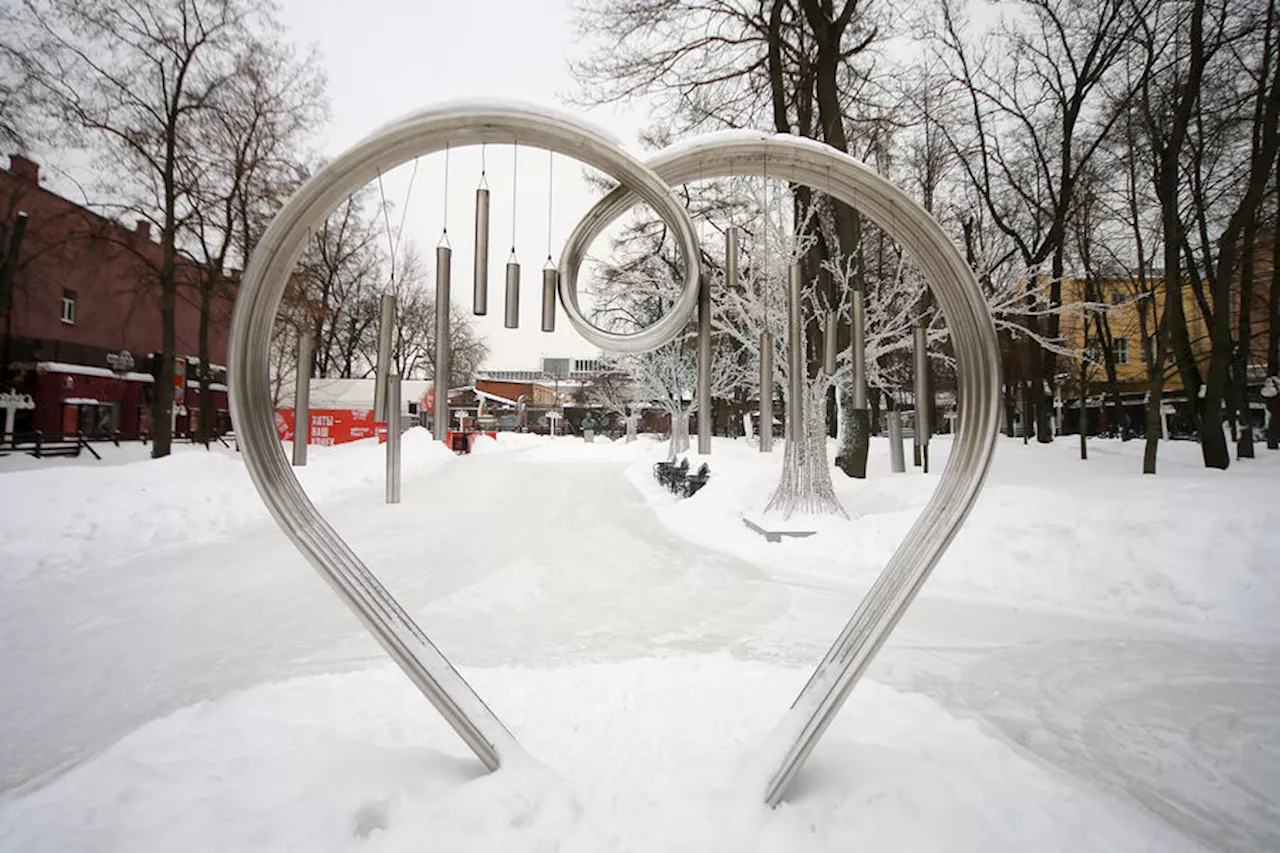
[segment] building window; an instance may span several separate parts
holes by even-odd
[[[74,324],[76,313],[76,293],[74,290],[64,289],[62,293],[61,308],[61,322],[65,324]]]
[[[1115,305],[1124,304],[1127,300],[1127,294],[1118,291],[1112,293],[1110,298],[1111,304]]]
[[[1114,360],[1117,365],[1126,365],[1129,363],[1128,338],[1114,338],[1112,342]]]

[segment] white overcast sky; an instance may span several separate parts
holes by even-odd
[[[587,112],[567,105],[562,97],[574,89],[567,62],[573,41],[572,11],[567,0],[282,0],[282,17],[298,45],[317,45],[323,56],[332,111],[330,124],[320,136],[322,153],[334,156],[385,123],[413,110],[443,101],[467,98],[513,99],[575,112],[622,140],[633,153],[640,153],[633,137],[646,116],[636,111],[599,110]],[[522,271],[520,330],[505,330],[502,324],[504,266],[510,250],[512,219],[512,146],[487,146],[486,159],[491,198],[490,294],[488,316],[474,318],[490,349],[488,368],[534,368],[542,356],[592,356],[598,351],[575,333],[561,310],[554,335],[539,331],[541,275],[548,249],[547,211],[550,194],[552,253],[558,261],[562,241],[597,196],[582,181],[580,164],[557,155],[552,170],[555,191],[549,194],[548,152],[525,148],[519,150],[515,244]],[[443,183],[445,156],[441,153],[422,159],[409,194],[409,163],[383,179],[386,197],[405,218],[404,239],[413,241],[432,268],[445,214]],[[474,193],[480,173],[480,150],[454,149],[449,156],[448,227],[454,254],[452,296],[454,304],[471,311]]]

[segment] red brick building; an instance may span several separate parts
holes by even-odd
[[[161,263],[161,247],[151,239],[150,224],[142,219],[131,229],[41,187],[38,164],[15,154],[8,170],[0,169],[0,258],[9,252],[15,224],[24,213],[28,224],[12,266],[12,290],[7,306],[0,293],[0,388],[32,395],[36,408],[17,412],[15,432],[39,430],[49,433],[81,431],[98,437],[115,433],[127,439],[149,431],[155,356],[161,348],[162,327],[155,271]],[[192,263],[180,260],[178,293],[175,323],[177,364],[175,434],[182,435],[193,429],[199,404],[195,370],[200,316],[197,283],[199,271]],[[211,395],[223,429],[229,426],[224,364],[232,301],[225,296],[215,301],[210,327]]]

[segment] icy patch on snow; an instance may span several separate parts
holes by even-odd
[[[209,451],[188,447],[161,460],[146,459],[142,445],[134,445],[115,455],[120,464],[97,466],[88,463],[0,473],[0,539],[6,559],[0,565],[0,586],[23,582],[34,573],[68,573],[90,564],[159,549],[214,541],[243,526],[270,520],[238,454],[221,447]],[[384,484],[386,447],[370,439],[338,446],[309,448],[308,465],[293,470],[312,500],[321,504],[335,500],[382,500],[374,490]],[[414,428],[402,436],[402,477],[408,479],[453,460],[453,455],[424,429]]]
[[[751,755],[805,679],[802,672],[718,655],[630,661],[547,671],[517,669],[473,671],[467,674],[543,765],[523,757],[489,776],[398,671],[388,668],[262,685],[220,701],[193,706],[140,728],[95,759],[41,789],[8,802],[0,812],[0,848],[26,851],[309,851],[399,850],[502,851],[850,851],[1197,850],[1196,846],[1150,818],[1064,774],[1033,763],[971,721],[958,721],[929,699],[865,681],[824,739],[782,807],[771,811],[762,805],[763,773]]]

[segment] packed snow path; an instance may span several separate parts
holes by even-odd
[[[405,482],[403,505],[386,508],[376,490],[364,487],[324,506],[329,517],[454,661],[469,668],[511,665],[554,667],[667,653],[726,651],[738,657],[797,666],[813,665],[864,589],[779,567],[766,570],[675,537],[621,474],[626,463],[589,458],[571,463],[533,451],[459,458]],[[876,680],[932,696],[957,715],[972,715],[1023,750],[1140,807],[1213,850],[1280,849],[1280,816],[1273,801],[1280,784],[1280,657],[1272,644],[1217,641],[1119,622],[1099,622],[930,597],[918,603],[870,674]],[[382,654],[274,527],[260,523],[196,549],[180,544],[31,575],[0,595],[0,742],[0,788],[24,787],[66,764],[83,760],[149,720],[256,683],[383,663]]]

